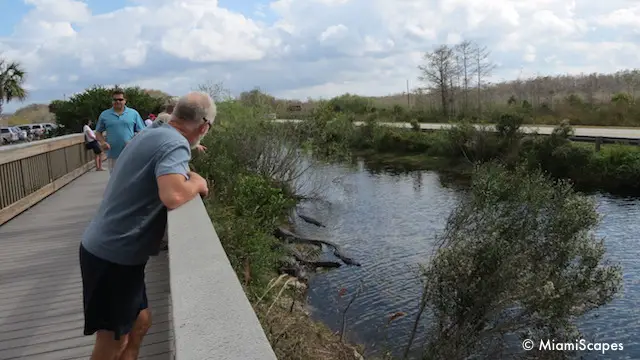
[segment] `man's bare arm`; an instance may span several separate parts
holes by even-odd
[[[99,142],[100,143],[106,145],[108,148],[109,146],[109,145],[106,141],[106,140],[101,132],[97,132],[96,130],[95,135],[96,133],[96,137]]]
[[[186,203],[199,194],[206,196],[208,193],[208,189],[206,181],[201,176],[194,172],[190,172],[188,181],[182,174],[171,174],[163,175],[157,178],[160,199],[165,206],[170,210],[174,209]]]

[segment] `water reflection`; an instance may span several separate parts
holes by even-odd
[[[407,340],[413,314],[417,306],[421,288],[417,277],[417,264],[428,262],[434,238],[444,227],[446,219],[458,199],[463,193],[458,186],[449,187],[434,171],[392,172],[369,169],[360,161],[356,166],[319,166],[314,169],[328,179],[340,179],[325,186],[326,201],[303,204],[305,214],[310,214],[328,227],[318,228],[303,222],[295,224],[301,233],[332,240],[342,245],[347,253],[362,263],[362,267],[344,267],[316,277],[311,281],[310,302],[315,317],[322,320],[337,332],[341,326],[342,312],[352,293],[363,282],[364,290],[347,313],[349,338],[366,345],[368,354],[379,354],[388,349],[400,351]],[[612,359],[640,359],[640,345],[634,334],[640,333],[640,314],[635,305],[640,293],[638,278],[640,271],[638,236],[640,232],[640,200],[635,198],[594,195],[603,218],[597,234],[606,238],[608,259],[621,263],[624,268],[624,292],[610,304],[580,320],[579,324],[588,340],[603,342],[623,342],[625,348],[624,352],[608,353],[606,357]],[[409,316],[401,318],[386,326],[389,315],[399,311],[407,312]],[[347,295],[341,299],[337,293],[343,288],[347,289]]]

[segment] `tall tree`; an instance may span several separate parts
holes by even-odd
[[[422,74],[418,79],[430,85],[431,89],[439,93],[441,100],[443,115],[448,116],[450,112],[450,107],[452,88],[452,80],[457,74],[459,70],[457,63],[454,49],[446,45],[441,45],[431,52],[427,52],[424,56],[425,64],[418,67]]]
[[[475,67],[474,68],[474,73],[477,77],[477,98],[478,112],[482,111],[481,95],[481,91],[486,78],[490,76],[492,72],[495,68],[495,64],[492,63],[489,58],[490,52],[486,46],[482,46],[478,44],[473,44],[473,58]]]
[[[0,113],[2,113],[3,104],[16,100],[23,101],[27,96],[27,92],[23,87],[26,77],[26,72],[18,62],[10,62],[5,59],[0,59]]]
[[[465,40],[454,47],[458,59],[458,63],[460,67],[459,72],[460,70],[461,81],[463,96],[463,108],[465,113],[467,112],[469,103],[468,99],[469,95],[469,90],[473,76],[475,75],[476,68],[473,63],[475,46],[473,42]]]
[[[204,92],[210,95],[213,100],[217,103],[226,101],[232,99],[231,91],[225,87],[223,82],[217,82],[209,81],[198,85],[197,90]]]

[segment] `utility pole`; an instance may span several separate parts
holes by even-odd
[[[409,85],[409,81],[407,78],[406,82],[407,98],[408,109],[409,108],[411,108],[410,98]]]

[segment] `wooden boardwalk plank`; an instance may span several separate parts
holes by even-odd
[[[81,280],[78,261],[78,252],[80,237],[97,209],[108,178],[107,172],[89,172],[50,196],[32,208],[0,227],[0,359],[58,360],[87,359],[91,353],[93,337],[83,336],[82,293]],[[168,260],[165,252],[158,256],[152,258],[147,267],[147,292],[153,316],[153,325],[143,344],[140,359],[171,360],[173,334],[172,336]]]

